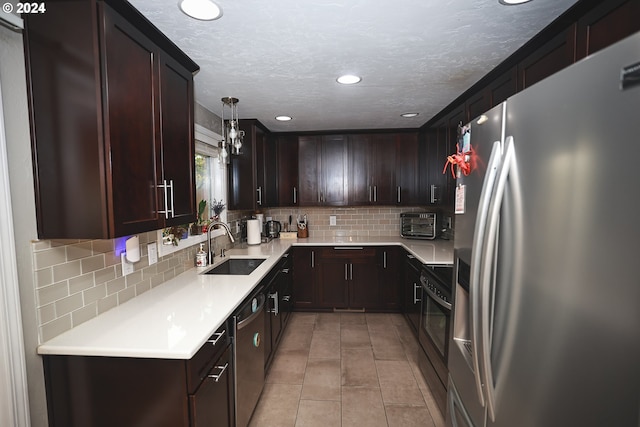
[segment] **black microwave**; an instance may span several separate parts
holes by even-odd
[[[413,212],[409,213],[400,213],[400,233],[401,237],[415,239],[435,239],[437,236],[437,214],[434,212]]]

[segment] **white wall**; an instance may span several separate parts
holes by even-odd
[[[29,132],[28,107],[22,35],[0,26],[0,80],[2,84],[2,97],[4,108],[4,117],[14,230],[18,280],[19,284],[30,409],[31,425],[35,427],[46,427],[48,424],[46,412],[46,402],[42,361],[36,352],[38,341],[37,315],[36,308],[31,241],[37,237],[31,151]]]

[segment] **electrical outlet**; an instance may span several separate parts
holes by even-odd
[[[134,267],[133,263],[129,263],[126,259],[126,255],[125,253],[121,253],[122,274],[125,276],[130,274],[134,272]]]
[[[147,244],[148,260],[149,265],[152,265],[158,262],[158,252],[157,243],[155,242],[154,242]]]
[[[336,216],[334,215],[330,215],[329,218],[329,225],[332,226],[336,226],[337,224],[336,220]]]

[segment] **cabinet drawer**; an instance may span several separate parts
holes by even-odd
[[[324,248],[320,249],[320,256],[324,258],[348,258],[371,257],[375,257],[376,253],[376,249],[373,247],[349,246],[334,246],[336,247]]]
[[[189,393],[194,393],[202,380],[206,378],[208,373],[221,352],[224,351],[230,342],[230,331],[228,327],[228,322],[225,322],[207,341],[190,360],[187,361],[187,385]]]

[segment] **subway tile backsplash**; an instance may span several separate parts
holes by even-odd
[[[40,342],[46,341],[86,321],[155,287],[194,266],[194,260],[198,245],[192,246],[160,258],[156,264],[148,265],[147,244],[156,240],[156,231],[140,234],[141,260],[135,264],[135,272],[123,277],[120,258],[116,253],[118,240],[51,240],[33,241],[32,248],[35,269],[34,273]],[[263,210],[264,215],[287,225],[289,214],[293,219],[294,231],[296,216],[307,214],[310,237],[361,236],[366,237],[399,235],[399,216],[401,212],[425,210],[424,208],[394,207],[359,207],[355,208],[279,208]],[[248,211],[229,211],[227,221],[233,225],[239,220],[253,214]],[[222,247],[229,247],[229,240],[225,235],[215,238],[214,247],[217,253]],[[336,226],[329,226],[329,215],[336,215]]]
[[[400,236],[400,212],[407,212],[424,211],[424,207],[352,207],[338,208],[318,207],[316,208],[282,208],[268,209],[264,211],[265,219],[269,217],[282,223],[283,229],[288,222],[290,214],[292,218],[292,231],[296,231],[295,227],[297,215],[307,215],[309,233],[309,237],[326,238],[347,236],[356,237]],[[336,226],[329,225],[331,215],[336,215]]]

